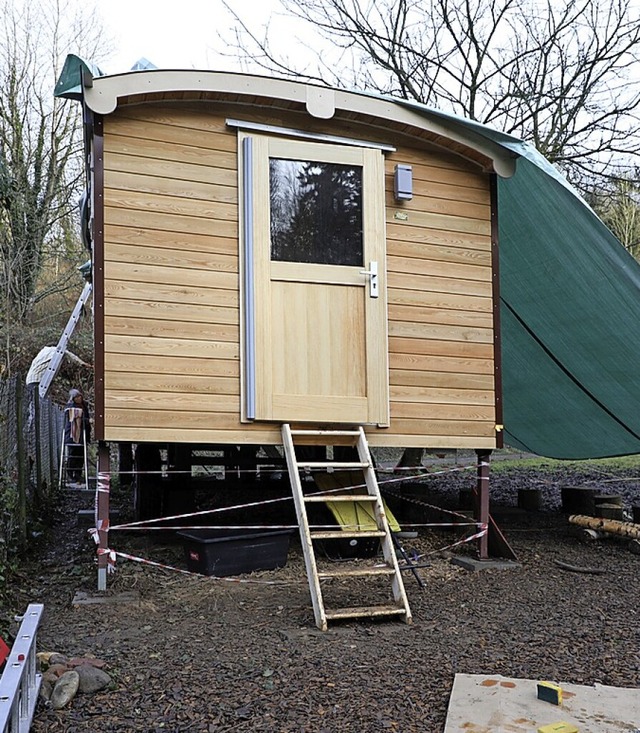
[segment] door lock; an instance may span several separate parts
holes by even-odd
[[[369,270],[363,270],[359,273],[369,276],[369,289],[370,297],[374,298],[378,297],[378,261],[371,261],[369,265]]]

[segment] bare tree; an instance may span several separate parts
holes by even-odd
[[[625,247],[636,259],[640,258],[640,171],[636,170],[635,174],[631,175],[624,174],[612,180],[607,190],[592,197],[592,205],[602,219]]]
[[[640,90],[632,82],[633,66],[640,63],[640,10],[637,0],[280,0],[284,12],[317,33],[318,60],[295,65],[279,51],[283,46],[268,26],[257,30],[248,18],[225,3],[234,20],[231,36],[224,39],[228,52],[253,62],[272,74],[301,77],[335,86],[373,90],[422,103],[475,120],[532,142],[551,162],[560,166],[576,182],[604,172],[612,157],[637,155],[640,149],[635,131],[640,103]]]
[[[3,23],[0,33],[0,278],[2,286],[2,301],[0,305],[0,325],[3,337],[3,368],[6,374],[11,372],[13,339],[17,331],[27,320],[36,302],[51,292],[65,286],[69,276],[60,270],[49,276],[45,287],[40,288],[42,274],[51,258],[59,259],[76,251],[76,260],[81,257],[74,222],[82,173],[81,148],[81,122],[77,106],[53,98],[56,76],[68,51],[86,50],[92,56],[103,43],[95,17],[74,13],[70,3],[63,0],[24,3],[0,0]]]

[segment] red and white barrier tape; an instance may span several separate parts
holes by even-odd
[[[129,529],[137,527],[145,527],[151,529],[148,525],[151,523],[209,515],[221,512],[255,507],[283,501],[290,501],[294,497],[282,497],[244,504],[235,505],[227,507],[221,507],[213,509],[184,514],[173,515],[152,519],[117,525],[111,528],[112,530],[119,529]]]
[[[247,509],[285,501],[293,501],[293,496],[276,498],[219,508],[175,515],[117,525],[110,528],[114,530],[130,530],[136,528],[155,529],[154,524],[161,521],[163,522],[201,516],[210,515],[226,511]],[[338,494],[348,490],[355,490],[367,487],[366,483],[358,484],[310,493],[308,496]],[[443,471],[426,473],[410,477],[410,480],[426,477],[431,477],[464,470],[468,470],[474,466],[467,466]],[[389,484],[407,481],[407,477],[390,479],[378,482],[381,487]],[[450,510],[442,510],[455,516],[466,517]],[[170,529],[170,527],[163,527],[163,529]]]
[[[286,585],[291,584],[284,581],[271,581],[230,577],[207,576],[197,573],[147,559],[107,548],[100,548],[96,551],[99,556],[108,555],[108,573],[115,572],[116,557],[118,557],[161,569],[175,572],[186,575],[218,581],[237,583],[265,585]]]
[[[118,553],[108,548],[98,548],[97,553],[98,556],[107,556],[107,572],[110,574],[115,572],[116,568],[115,569],[116,557]]]
[[[160,569],[167,570],[190,576],[202,577],[206,577],[212,580],[236,583],[264,585],[287,585],[291,584],[284,581],[271,581],[230,577],[204,576],[200,574],[126,553],[115,551],[109,548],[98,548],[97,552],[98,556],[107,556],[107,567],[108,573],[113,573],[116,569],[116,558],[118,557]],[[468,537],[451,544],[447,546],[419,556],[416,560],[422,558],[448,550],[479,538],[485,535],[488,530],[488,526],[483,524],[480,531]],[[97,534],[97,530],[89,530]]]
[[[443,547],[418,556],[415,560],[427,557],[431,555],[438,554],[445,551],[467,543],[484,536],[488,531],[488,524],[480,524],[480,531],[468,537],[462,539],[456,542]]]
[[[147,470],[116,471],[110,472],[119,476],[154,475],[166,477],[173,475],[193,475],[193,469],[167,469]],[[278,467],[273,464],[260,464],[273,467],[260,469],[244,469],[225,467],[228,472],[235,474],[247,474],[254,475],[262,473],[287,473],[287,466]],[[423,469],[424,465],[419,466],[395,467],[378,467],[374,470],[380,473],[407,473]],[[468,466],[458,466],[435,472],[428,472],[427,475],[434,475],[467,470],[478,467],[490,467],[490,462],[481,462]],[[301,465],[301,469],[309,473],[326,472],[325,468],[305,468]],[[213,475],[213,473],[221,473],[225,468],[223,463],[214,465],[219,465],[221,469],[204,475]],[[340,471],[357,471],[362,469],[356,468],[344,468]]]
[[[406,501],[406,502],[415,504],[418,506],[427,508],[466,520],[468,524],[469,517],[462,513],[454,510],[447,509],[430,504],[426,502],[391,492],[387,492],[387,495]],[[449,526],[460,526],[466,522],[452,522]],[[475,522],[473,523],[477,525],[479,523]]]
[[[174,525],[146,527],[145,526],[132,528],[127,525],[119,525],[110,528],[110,531],[161,531],[165,530],[174,531],[199,530],[298,530],[298,525]],[[402,528],[427,528],[440,527],[444,528],[470,526],[478,527],[480,523],[472,521],[460,522],[422,523],[402,523]],[[334,524],[320,525],[309,525],[310,530],[330,530],[337,529],[338,525]],[[343,529],[360,529],[362,524],[342,524],[338,526]]]

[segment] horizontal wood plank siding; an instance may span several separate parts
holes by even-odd
[[[226,115],[249,119],[245,111],[231,108],[229,114],[175,105],[128,106],[105,118],[104,148],[105,316],[105,440],[184,441],[203,443],[280,443],[279,425],[240,423],[240,319],[237,137],[225,124]],[[385,162],[391,424],[388,429],[368,428],[371,445],[490,449],[495,446],[495,412],[490,198],[489,177],[472,164],[445,151],[400,146]],[[414,199],[398,204],[393,197],[393,169],[398,162],[413,166]],[[374,138],[380,135],[354,123],[351,130],[325,127],[330,134]],[[287,115],[267,122],[301,128],[301,118]]]
[[[107,439],[160,440],[190,440],[181,433],[190,429],[204,432],[197,440],[215,443],[217,432],[256,430],[240,425],[240,335],[236,137],[219,118],[169,109],[162,110],[139,107],[106,118],[105,179],[105,430]]]
[[[387,158],[386,194],[387,214],[387,271],[388,275],[391,424],[388,435],[378,431],[370,437],[372,445],[389,445],[392,434],[400,446],[434,446],[426,440],[437,433],[440,447],[469,447],[471,440],[476,448],[495,447],[494,339],[491,254],[491,208],[488,176],[472,171],[451,158],[435,156],[428,151],[401,148]],[[413,199],[396,203],[393,193],[393,171],[397,162],[412,165]]]

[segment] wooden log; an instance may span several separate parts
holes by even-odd
[[[581,515],[572,515],[568,518],[570,523],[593,530],[602,531],[609,533],[634,539],[640,539],[640,526],[630,522],[625,522]]]
[[[595,506],[594,497],[598,491],[595,488],[582,486],[565,486],[561,488],[562,508],[562,512],[569,514],[588,514],[593,515]]]
[[[635,539],[631,539],[628,546],[629,551],[633,553],[633,554],[640,555],[640,540]]]
[[[623,506],[611,503],[603,503],[601,504],[597,504],[595,508],[595,516],[611,520],[624,521],[624,510]]]
[[[623,507],[623,500],[621,495],[615,494],[598,494],[594,496],[594,503],[596,507],[602,504],[609,504],[618,506]]]
[[[541,489],[534,488],[520,488],[518,491],[518,507],[528,511],[537,511],[541,508],[542,494]]]

